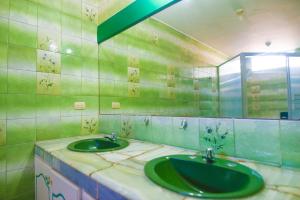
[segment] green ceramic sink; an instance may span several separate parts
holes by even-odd
[[[67,148],[72,151],[83,152],[101,152],[112,151],[122,149],[128,146],[129,145],[128,141],[122,139],[118,139],[114,141],[111,140],[107,138],[95,138],[91,139],[87,139],[76,141],[68,145]]]
[[[183,155],[171,155],[173,156],[168,156],[157,158],[147,162],[144,169],[147,176],[155,183],[163,187],[184,195],[201,198],[216,198],[214,199],[236,198],[248,196],[260,191],[264,186],[264,182],[262,176],[255,171],[245,166],[238,163],[222,159],[215,158],[214,163],[207,163],[206,160],[199,156]]]

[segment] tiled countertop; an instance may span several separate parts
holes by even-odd
[[[101,187],[108,188],[125,199],[136,200],[156,200],[160,199],[167,200],[192,200],[193,198],[183,196],[162,188],[151,181],[145,176],[143,169],[146,162],[157,157],[174,154],[195,154],[195,151],[159,144],[154,144],[136,140],[129,139],[130,145],[124,149],[111,152],[99,153],[80,153],[67,150],[66,146],[70,143],[77,140],[88,138],[103,137],[103,135],[92,136],[76,137],[63,139],[44,141],[36,143],[36,153],[50,165],[55,169],[61,172],[62,167],[57,165],[66,165],[78,173],[86,175],[89,180],[95,181],[97,188],[95,194],[101,193]],[[248,161],[244,161],[233,158],[227,158],[239,162],[257,171],[263,176],[266,183],[265,189],[259,193],[253,196],[243,199],[260,200],[300,200],[300,170],[287,169],[259,164]]]

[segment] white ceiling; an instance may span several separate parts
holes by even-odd
[[[186,34],[230,56],[236,55],[242,52],[282,51],[291,51],[300,47],[300,0],[182,0],[182,1],[159,13],[154,16],[157,19]],[[244,9],[244,14],[241,19],[236,13],[236,9]],[[271,46],[267,47],[265,44],[266,41],[272,41]]]

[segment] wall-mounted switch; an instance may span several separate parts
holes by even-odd
[[[74,109],[77,110],[82,110],[86,109],[86,103],[84,102],[74,102]]]
[[[120,102],[112,102],[112,109],[120,109],[121,105],[120,106]]]

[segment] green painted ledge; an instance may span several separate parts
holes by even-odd
[[[181,0],[136,0],[128,6],[98,26],[97,31],[97,40],[99,44],[105,41],[123,31],[148,18],[149,17],[174,4]]]

